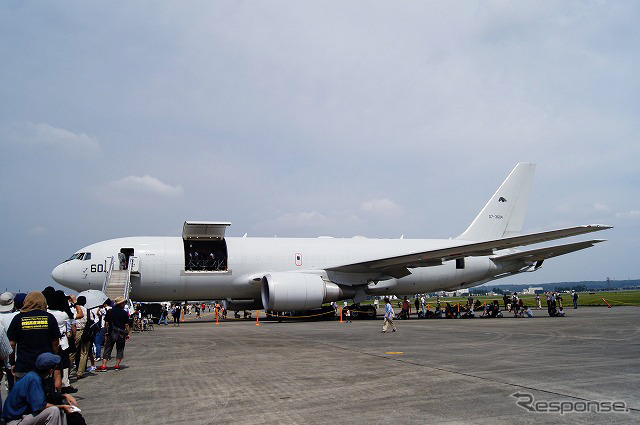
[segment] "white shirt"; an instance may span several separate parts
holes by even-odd
[[[102,328],[103,326],[103,320],[104,316],[106,313],[105,309],[101,307],[99,307],[96,312],[96,320],[99,324],[99,328]]]
[[[83,313],[83,317],[79,319],[76,320],[76,329],[79,330],[83,330],[86,324],[87,320],[87,309],[83,306],[76,305],[79,307]]]
[[[60,339],[60,349],[64,350],[69,347],[68,339],[66,334],[68,329],[68,324],[70,328],[71,320],[66,313],[59,310],[49,310],[48,308],[47,312],[51,313],[55,318],[57,322],[60,332],[62,336]]]
[[[0,313],[0,321],[5,330],[8,330],[12,320],[19,312],[20,311],[16,311],[14,312],[8,312]]]

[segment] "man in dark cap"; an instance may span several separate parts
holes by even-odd
[[[44,380],[50,378],[60,361],[60,357],[50,353],[42,353],[37,358],[35,364],[35,370],[29,372],[17,382],[9,393],[4,404],[2,416],[8,425],[37,425],[41,424],[56,425],[62,425],[66,423],[66,415],[77,411],[77,405],[74,398],[69,395],[64,396],[69,405],[55,405],[47,403],[44,386]]]
[[[14,317],[7,331],[7,335],[14,352],[12,356],[15,361],[13,369],[14,375],[17,380],[31,371],[35,369],[38,356],[43,353],[57,353],[61,335],[55,317],[46,311],[47,307],[45,298],[40,291],[32,291],[26,297],[20,313]]]
[[[14,298],[14,309],[17,311],[21,310],[23,306],[24,301],[27,295],[26,293],[17,293]]]

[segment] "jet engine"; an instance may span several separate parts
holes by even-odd
[[[227,299],[222,302],[225,308],[229,311],[259,310],[263,308],[262,304],[260,300],[246,299]]]
[[[355,294],[355,289],[330,282],[326,282],[321,276],[308,273],[283,273],[268,273],[262,278],[261,295],[264,308],[271,311],[295,311],[308,310],[322,307],[323,303],[352,298]]]

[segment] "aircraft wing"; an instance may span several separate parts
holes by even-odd
[[[398,278],[410,275],[408,268],[423,267],[441,265],[443,261],[470,256],[486,256],[493,255],[494,251],[539,243],[578,235],[608,229],[613,226],[599,225],[584,225],[574,227],[505,238],[480,242],[471,242],[444,248],[385,258],[327,268],[327,271],[350,273],[379,273]]]
[[[591,247],[598,243],[606,241],[598,238],[597,240],[593,240],[569,244],[559,245],[532,250],[497,256],[490,258],[495,262],[505,262],[519,260],[532,263],[555,257],[573,252]]]

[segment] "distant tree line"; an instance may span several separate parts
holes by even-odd
[[[565,286],[559,286],[555,287],[554,292],[561,292],[574,290],[577,292],[586,292],[589,290],[586,285],[582,284],[578,285],[576,285],[571,287]]]
[[[495,286],[492,287],[491,291],[497,294],[519,292],[530,287],[542,287],[544,291],[565,291],[574,289],[579,292],[599,290],[632,289],[640,289],[640,279],[630,279],[628,280],[623,280],[568,282],[560,282],[541,284],[510,284]],[[489,286],[483,285],[469,290],[475,294],[489,292]]]

